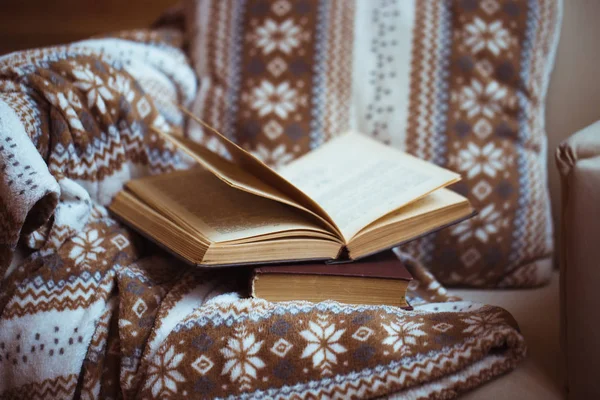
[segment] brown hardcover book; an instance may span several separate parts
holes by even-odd
[[[255,268],[251,284],[251,292],[253,297],[261,298],[275,302],[280,301],[303,300],[314,302],[319,302],[327,299],[352,304],[388,305],[406,308],[410,308],[406,298],[407,287],[412,277],[404,265],[390,250],[379,255],[370,257],[353,263],[335,264],[316,263],[278,266],[268,266]]]
[[[205,266],[288,262],[293,261],[346,259],[355,260],[405,242],[468,217],[474,212],[467,199],[445,188],[460,179],[459,175],[382,144],[361,134],[351,132],[342,134],[310,153],[277,170],[270,168],[252,155],[216,132],[221,147],[230,155],[227,159],[190,140],[165,134],[167,138],[197,161],[196,168],[131,180],[110,205],[110,209],[128,224],[190,263]]]

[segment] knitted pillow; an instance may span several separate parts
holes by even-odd
[[[468,197],[480,213],[475,218],[404,246],[404,250],[423,260],[443,283],[476,286],[531,286],[547,282],[551,271],[552,233],[546,177],[546,140],[544,128],[544,107],[546,91],[557,42],[562,7],[560,0],[465,0],[461,1],[415,0],[284,0],[272,1],[198,0],[188,2],[190,54],[201,82],[193,112],[274,166],[288,162],[316,147],[338,133],[351,128],[461,173],[464,180],[453,188]],[[189,126],[189,136],[210,143],[199,126]]]

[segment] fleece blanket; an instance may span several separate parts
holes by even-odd
[[[150,130],[152,126],[166,132],[184,132],[185,120],[175,105],[189,106],[197,90],[197,80],[182,51],[179,32],[167,29],[136,31],[50,48],[16,53],[0,57],[0,398],[313,398],[370,398],[394,394],[404,398],[451,398],[515,367],[527,351],[515,320],[504,309],[452,299],[426,270],[401,254],[415,278],[408,293],[414,312],[383,306],[354,306],[331,302],[315,304],[304,302],[272,303],[247,297],[246,278],[235,271],[203,270],[182,264],[115,220],[105,207],[128,179],[188,167],[192,162]]]

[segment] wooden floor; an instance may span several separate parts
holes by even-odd
[[[22,49],[70,42],[98,34],[126,29],[147,27],[160,15],[162,11],[178,2],[177,0],[17,0],[0,0],[0,55]]]

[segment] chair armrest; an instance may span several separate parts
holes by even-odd
[[[600,380],[597,375],[600,370],[600,320],[596,316],[600,306],[600,131],[600,120],[573,135],[560,145],[556,153],[556,161],[561,177],[562,204],[561,211],[559,259],[560,263],[561,293],[561,339],[565,384],[569,399],[590,398],[600,398]]]

